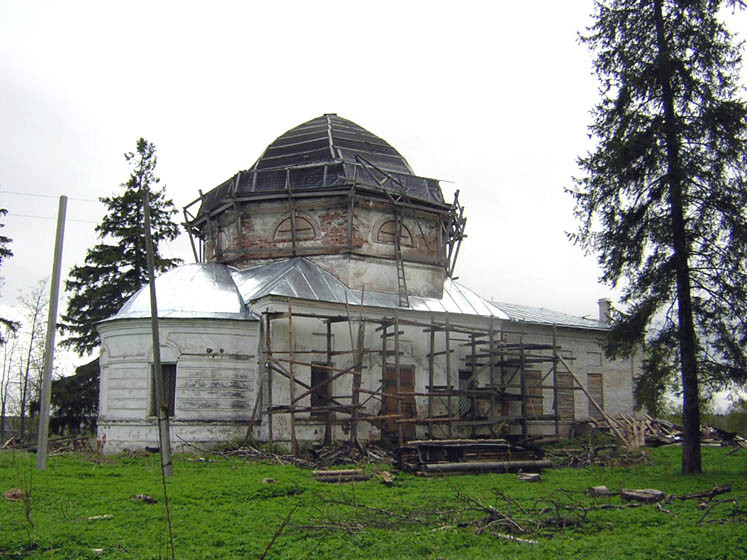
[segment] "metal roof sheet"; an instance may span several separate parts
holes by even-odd
[[[585,329],[606,330],[608,325],[598,321],[541,308],[488,301],[458,282],[446,278],[442,299],[409,296],[409,308],[400,307],[398,294],[372,292],[348,289],[340,280],[306,258],[298,257],[254,266],[241,270],[214,263],[189,264],[171,270],[159,277],[156,282],[160,317],[249,319],[257,316],[249,311],[252,303],[266,296],[277,296],[332,303],[345,303],[381,308],[490,317],[511,321]],[[150,293],[146,286],[132,297],[113,319],[150,317]]]
[[[610,326],[606,323],[584,317],[579,317],[561,312],[547,309],[499,302],[491,302],[491,305],[500,309],[507,314],[510,320],[517,322],[525,322],[538,324],[553,325],[576,328],[602,330],[608,330]]]
[[[201,318],[250,319],[251,315],[244,303],[227,266],[214,263],[200,263],[183,265],[170,270],[158,277],[155,283],[159,318]],[[132,296],[112,319],[146,318],[151,316],[149,287],[146,285]]]

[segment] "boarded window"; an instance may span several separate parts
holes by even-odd
[[[167,415],[170,417],[174,416],[175,410],[176,382],[176,363],[161,364],[163,384],[164,399],[167,409]],[[152,377],[149,416],[158,416],[156,401],[155,368],[151,364],[151,373]]]
[[[558,398],[558,416],[561,421],[571,421],[575,420],[575,408],[573,384],[573,376],[569,373],[559,373],[557,374]]]
[[[310,404],[312,408],[320,407],[326,408],[329,404],[329,398],[331,394],[330,387],[331,383],[325,383],[314,390],[310,396]],[[311,367],[311,387],[313,388],[323,383],[329,378],[329,370],[317,366]],[[327,412],[325,411],[312,411],[311,418],[326,418]]]
[[[526,374],[527,404],[527,418],[540,418],[543,414],[543,400],[542,379],[542,372],[538,371],[527,371]]]
[[[381,225],[377,234],[377,241],[381,243],[395,244],[395,242],[397,227],[396,221],[390,220]],[[402,223],[400,245],[405,246],[413,246],[412,237],[407,227]]]
[[[602,374],[593,374],[589,373],[587,376],[587,386],[590,395],[599,406],[604,410],[603,385],[603,379]],[[589,400],[588,407],[588,414],[590,418],[603,419],[602,413],[592,404],[591,400]]]
[[[315,235],[315,232],[313,227],[309,220],[298,215],[295,219],[295,240],[307,240],[314,239]],[[292,221],[290,217],[283,220],[277,227],[274,234],[274,239],[277,241],[293,241],[293,234]]]
[[[384,396],[382,403],[382,415],[396,415],[398,410],[398,402],[400,402],[401,414],[406,418],[414,418],[416,414],[416,407],[414,395],[407,395],[415,391],[415,383],[414,368],[410,366],[400,366],[400,391],[402,398],[397,398],[397,381],[396,368],[388,365],[384,372],[383,387],[383,392],[391,396]],[[384,424],[382,435],[385,439],[393,440],[398,435],[398,425],[394,418],[388,418]],[[414,439],[416,431],[414,423],[402,423],[403,439]]]

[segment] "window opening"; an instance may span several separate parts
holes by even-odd
[[[314,239],[315,233],[313,226],[309,220],[300,216],[295,216],[296,236],[296,240],[305,240]],[[277,227],[275,231],[274,238],[277,241],[293,241],[292,228],[292,223],[290,217],[283,220]]]
[[[319,407],[329,407],[330,387],[331,383],[325,383],[310,394],[310,404],[312,408]],[[329,378],[330,371],[316,366],[311,366],[311,387],[315,387]],[[325,411],[312,411],[311,418],[326,418],[327,412]]]
[[[167,415],[173,418],[175,411],[176,381],[176,363],[165,363],[161,365],[163,384],[164,400],[167,406]],[[155,383],[155,367],[151,363],[151,391],[149,413],[150,416],[158,416]]]
[[[391,220],[382,224],[377,233],[377,242],[391,244],[395,244],[395,240],[397,228],[396,220]],[[401,230],[401,245],[409,246],[413,246],[412,237],[407,227],[402,223]]]

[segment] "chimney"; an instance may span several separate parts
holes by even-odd
[[[603,298],[598,300],[599,321],[605,323],[609,323],[611,319],[611,300],[607,298]]]

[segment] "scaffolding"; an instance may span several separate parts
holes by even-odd
[[[438,225],[438,248],[433,247],[433,258],[428,258],[428,263],[442,267],[449,278],[453,276],[466,224],[464,209],[459,202],[459,191],[455,192],[452,204],[418,198],[409,192],[407,183],[400,177],[380,168],[358,154],[355,163],[346,164],[354,171],[342,181],[333,182],[331,170],[338,164],[328,162],[283,168],[276,173],[283,173],[283,183],[272,192],[239,190],[238,185],[242,182],[255,183],[259,172],[255,170],[239,173],[209,193],[199,192],[199,197],[183,208],[184,223],[196,263],[211,260],[233,264],[243,259],[262,258],[276,258],[338,254],[354,254],[362,248],[354,242],[356,208],[362,203],[371,201],[386,206],[396,225],[391,258],[395,261],[401,307],[408,307],[408,294],[405,275],[405,262],[412,259],[402,251],[403,222],[405,218],[411,219],[425,240],[421,220],[432,221]],[[286,206],[290,224],[289,246],[267,248],[243,249],[235,253],[223,245],[221,233],[232,229],[237,240],[242,236],[242,218],[252,204],[275,201]],[[346,213],[346,234],[343,243],[334,245],[310,245],[299,239],[297,222],[299,204],[322,199],[333,199]],[[299,171],[309,173],[316,172],[320,181],[312,187],[305,183],[297,184],[294,173]],[[209,257],[205,252],[205,241],[212,240],[214,254]],[[329,207],[329,200],[319,207]]]
[[[261,322],[262,388],[257,398],[263,400],[268,441],[275,442],[274,420],[277,415],[289,415],[290,442],[294,453],[298,452],[297,418],[324,426],[323,444],[332,442],[332,425],[344,425],[351,445],[358,445],[359,425],[366,423],[379,429],[383,443],[399,446],[416,438],[416,427],[421,425],[428,439],[453,439],[458,429],[462,438],[467,430],[471,438],[502,437],[511,432],[527,439],[531,422],[551,423],[555,437],[561,436],[561,422],[574,419],[562,412],[563,392],[585,390],[568,365],[572,357],[561,357],[555,327],[550,344],[532,341],[526,333],[510,332],[493,317],[480,317],[485,326],[455,324],[447,313],[433,314],[425,321],[400,316],[399,310],[391,310],[389,317],[363,313],[362,309],[336,314],[295,312],[289,300],[286,311],[263,311]],[[427,364],[427,383],[415,379],[416,367],[402,364],[404,328],[411,333],[422,333],[428,351],[420,359]],[[324,335],[324,348],[297,350],[295,328],[299,321],[310,321],[315,325],[312,330]],[[333,349],[333,326],[346,323],[350,342],[349,347]],[[381,375],[377,388],[366,387],[362,382],[365,370],[379,367]],[[297,373],[299,366],[325,373],[322,379],[302,379]],[[552,413],[544,414],[543,397],[552,391]],[[346,367],[333,367],[336,357],[344,356]],[[341,394],[333,394],[331,387],[351,387]],[[343,385],[334,381],[348,377],[352,379]],[[300,401],[307,398],[311,405],[300,406]],[[324,359],[303,358],[304,353]],[[279,384],[287,384],[287,390],[278,390]]]

